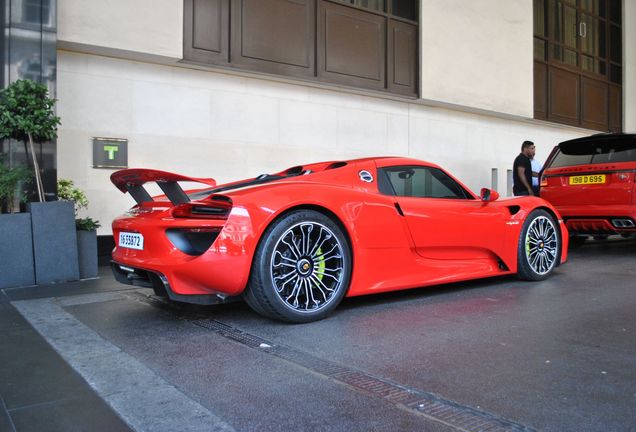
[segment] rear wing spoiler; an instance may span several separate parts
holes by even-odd
[[[135,200],[139,204],[146,202],[152,202],[153,200],[143,185],[149,182],[156,182],[161,189],[171,202],[175,205],[186,203],[190,201],[190,199],[178,183],[180,181],[200,183],[210,186],[216,186],[216,181],[211,178],[195,178],[158,170],[146,169],[138,169],[134,168],[117,171],[110,176],[111,181],[118,189],[124,193],[128,192]]]

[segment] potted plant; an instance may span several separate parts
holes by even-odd
[[[57,127],[60,123],[59,117],[55,116],[53,109],[55,100],[49,97],[47,86],[28,80],[19,80],[14,82],[0,92],[0,139],[8,138],[22,141],[32,163],[38,202],[27,203],[27,209],[31,218],[31,233],[33,261],[35,268],[35,284],[42,284],[75,280],[79,279],[76,235],[72,204],[65,202],[44,202],[44,194],[40,169],[34,143],[52,140],[57,137]],[[25,238],[20,242],[27,242]]]
[[[90,217],[78,218],[79,211],[83,209],[87,209],[89,202],[84,192],[75,186],[72,180],[59,178],[57,182],[57,195],[59,200],[72,202],[74,206],[77,235],[79,274],[81,279],[92,278],[97,277],[98,260],[97,251],[97,241],[96,230],[101,226],[98,222]]]
[[[31,181],[31,173],[26,167],[10,167],[4,163],[4,158],[0,154],[0,213],[5,212],[9,214],[0,214],[0,269],[0,289],[16,286],[33,285],[35,281],[31,226],[31,218],[29,213],[16,213],[19,209],[19,202],[25,200],[26,194],[23,187]]]

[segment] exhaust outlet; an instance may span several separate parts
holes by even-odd
[[[612,225],[617,228],[632,228],[636,227],[635,222],[631,219],[622,218],[620,219],[612,219]]]

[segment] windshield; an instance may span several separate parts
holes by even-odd
[[[636,161],[636,140],[595,140],[587,142],[567,142],[559,144],[559,150],[551,162],[549,167],[561,167],[588,164],[596,164],[626,162],[632,162]]]

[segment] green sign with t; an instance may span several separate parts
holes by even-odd
[[[93,168],[128,168],[127,151],[128,140],[119,138],[109,138],[95,137],[93,140]]]

